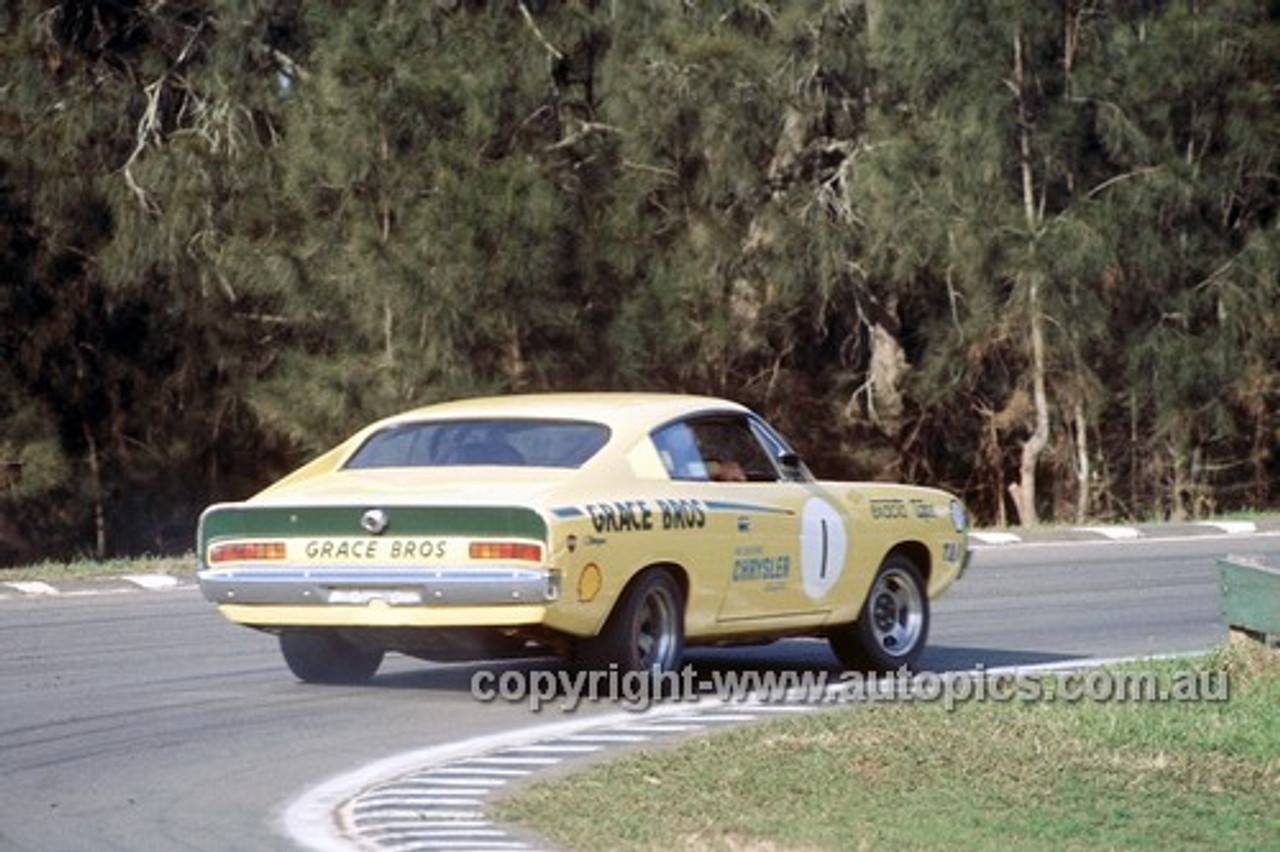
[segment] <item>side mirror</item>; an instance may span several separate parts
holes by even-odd
[[[793,480],[804,480],[806,477],[804,464],[800,455],[794,452],[788,451],[778,455],[777,460],[783,471],[785,478]]]

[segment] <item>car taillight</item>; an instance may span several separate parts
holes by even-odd
[[[472,542],[469,547],[470,559],[481,560],[493,559],[541,562],[542,558],[542,548],[540,544],[527,542],[513,541],[491,541],[487,542]]]
[[[212,564],[236,561],[283,561],[287,555],[286,543],[277,541],[267,542],[236,542],[218,543],[211,546],[208,552],[208,562]]]

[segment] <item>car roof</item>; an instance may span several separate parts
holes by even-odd
[[[619,431],[631,431],[626,427],[641,427],[647,430],[662,422],[706,411],[736,412],[744,413],[749,410],[737,403],[715,397],[665,393],[623,392],[573,392],[564,393],[521,394],[457,400],[416,408],[382,421],[382,425],[403,421],[481,417],[556,419],[584,420],[603,423]]]
[[[678,419],[700,414],[749,414],[750,410],[740,404],[716,397],[663,393],[619,392],[576,392],[525,394],[464,399],[415,408],[371,423],[332,449],[277,482],[257,496],[286,491],[295,484],[339,468],[371,435],[388,428],[419,422],[476,419],[526,419],[571,420],[600,423],[608,427],[611,435],[605,449],[579,468],[579,472],[616,466],[620,469],[628,465],[624,453],[655,428]]]

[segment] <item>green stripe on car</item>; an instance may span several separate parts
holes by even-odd
[[[311,537],[369,535],[362,527],[361,519],[371,506],[292,507],[240,506],[215,507],[204,514],[201,524],[201,547],[215,539],[245,537]],[[509,507],[444,507],[378,506],[388,519],[385,534],[399,536],[506,537],[545,540],[547,532],[546,523],[538,513],[529,509]]]

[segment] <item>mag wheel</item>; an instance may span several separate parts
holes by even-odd
[[[280,634],[279,639],[281,651],[286,663],[293,674],[304,682],[332,684],[356,684],[368,681],[381,665],[384,654],[381,650],[366,650],[344,639],[334,631],[316,631],[290,630]]]
[[[924,582],[918,569],[912,561],[900,555],[891,555],[881,565],[856,622],[836,628],[830,638],[832,648],[842,663],[852,669],[887,671],[914,666],[924,648],[928,634],[930,617],[929,603]]]
[[[679,585],[669,573],[663,570],[653,570],[643,574],[630,585],[598,636],[584,641],[577,648],[576,661],[580,667],[602,669],[615,663],[621,671],[672,671],[678,666],[683,654],[684,638],[684,597]]]

